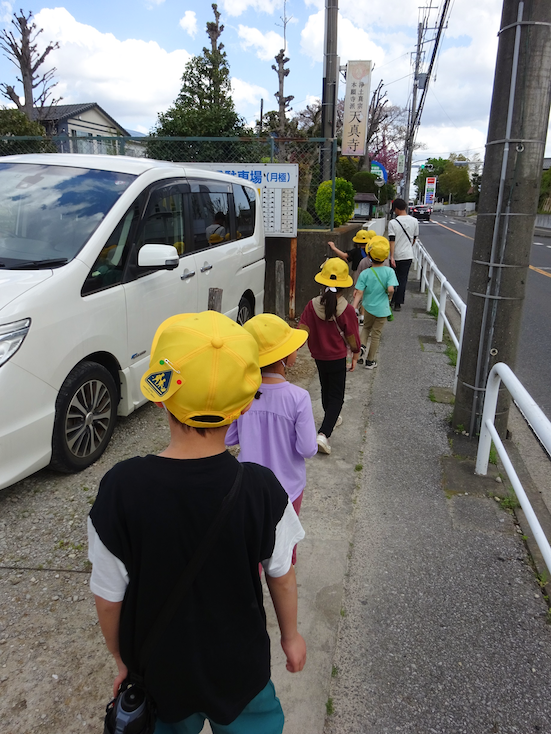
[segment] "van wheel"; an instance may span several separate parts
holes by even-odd
[[[252,305],[246,297],[241,297],[238,307],[237,322],[238,324],[242,325],[254,316]]]
[[[61,472],[70,473],[83,470],[99,458],[105,449],[112,435],[116,421],[118,398],[118,391],[111,373],[103,366],[90,361],[84,361],[75,367],[62,385],[57,398],[53,435],[51,467]]]

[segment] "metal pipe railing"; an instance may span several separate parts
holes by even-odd
[[[500,385],[502,381],[546,451],[551,455],[551,423],[509,367],[503,363],[497,363],[492,368],[486,386],[481,428],[474,474],[483,475],[487,474],[490,451],[493,442],[541,552],[549,572],[551,572],[551,548],[497,431],[494,424]]]
[[[414,269],[420,282],[420,290],[423,294],[427,288],[427,299],[426,308],[427,312],[431,311],[433,299],[438,305],[438,313],[436,329],[436,342],[442,342],[445,325],[452,341],[458,352],[455,370],[453,393],[456,392],[466,313],[466,305],[444,275],[438,268],[430,255],[418,239],[414,244]],[[446,305],[449,298],[460,315],[460,334],[457,336],[446,313]],[[434,287],[435,276],[440,283],[440,296],[437,295]]]

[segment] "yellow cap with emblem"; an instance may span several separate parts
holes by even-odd
[[[181,314],[165,320],[158,328],[152,344],[149,370],[142,377],[140,387],[145,397],[154,402],[163,402],[169,411],[181,422],[191,426],[204,428],[227,425],[239,417],[242,411],[252,400],[261,383],[261,375],[258,363],[258,348],[255,339],[235,322],[222,314],[212,311],[199,313]]]

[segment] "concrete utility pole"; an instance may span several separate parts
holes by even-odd
[[[462,426],[473,436],[479,432],[485,384],[494,362],[505,362],[513,370],[515,366],[521,320],[538,199],[551,97],[551,2],[547,0],[504,0],[493,93],[468,293],[466,326],[463,341],[456,399],[452,421],[455,428]],[[496,427],[501,436],[506,432],[510,399],[503,389],[498,402]]]
[[[338,0],[325,0],[325,41],[324,64],[324,73],[322,91],[322,118],[321,123],[323,138],[333,138],[335,134],[335,124],[337,97],[338,71],[339,67],[337,52],[338,4]],[[322,180],[328,180],[332,178],[331,171],[331,144],[324,144],[322,151]]]
[[[407,204],[409,200],[409,194],[411,178],[411,171],[413,156],[413,152],[416,130],[417,96],[419,72],[420,68],[423,39],[424,23],[420,22],[418,25],[418,34],[413,85],[412,102],[408,119],[407,134],[404,148],[405,156],[404,187],[402,194]]]

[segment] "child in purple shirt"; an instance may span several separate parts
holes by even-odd
[[[285,368],[294,365],[298,349],[307,339],[307,333],[290,327],[285,321],[272,314],[261,314],[246,322],[243,327],[256,339],[259,350],[259,363],[262,373],[262,383],[259,391],[249,410],[231,424],[226,436],[226,446],[240,444],[239,462],[254,462],[271,469],[286,491],[297,513],[299,513],[306,481],[305,459],[314,456],[317,451],[317,435],[309,393],[305,390],[286,381]],[[292,564],[296,563],[296,545],[293,551]]]

